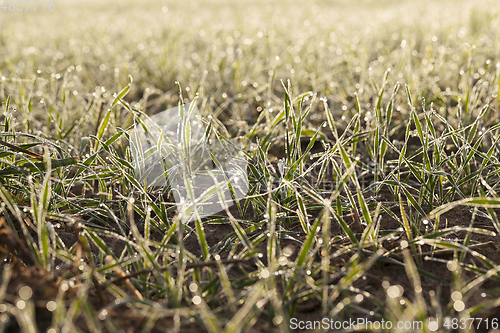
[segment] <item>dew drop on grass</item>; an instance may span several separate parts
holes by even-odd
[[[462,301],[456,301],[453,306],[456,311],[460,312],[464,310],[465,308],[465,303]]]
[[[458,266],[457,262],[452,260],[448,261],[448,262],[446,266],[449,271],[453,271],[457,270]]]
[[[461,301],[463,296],[461,292],[457,291],[454,291],[451,295],[451,299],[454,301]]]
[[[288,261],[286,257],[285,256],[281,256],[278,261],[280,265],[284,266],[287,265]]]
[[[397,298],[402,296],[404,291],[403,287],[399,285],[392,285],[387,289],[387,293],[389,297],[393,298]]]
[[[108,311],[104,309],[99,313],[98,317],[101,321],[105,320],[107,317]]]
[[[48,301],[46,305],[46,309],[51,312],[55,311],[57,307],[57,306],[56,302],[52,301]]]
[[[19,291],[19,295],[21,299],[26,300],[30,299],[32,297],[33,293],[32,289],[28,286],[22,286]]]
[[[193,284],[192,282],[189,286],[189,290],[192,292],[196,292],[198,290],[198,286],[197,284],[193,282]]]
[[[23,310],[26,306],[26,302],[24,300],[20,300],[16,302],[16,307],[21,310]]]
[[[429,330],[434,332],[438,330],[438,322],[435,317],[430,317],[429,320]]]

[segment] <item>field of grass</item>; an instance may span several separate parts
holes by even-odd
[[[95,1],[53,0],[34,9],[35,2],[9,0],[0,10],[0,292],[0,332],[292,332],[296,331],[499,332],[500,326],[500,7],[495,1],[408,1],[382,0],[230,1],[226,0],[172,1]],[[187,104],[198,107],[207,141],[232,142],[246,158],[248,194],[214,215],[190,218],[176,204],[171,186],[157,186],[139,177],[130,143],[133,126],[162,111]],[[183,141],[190,138],[186,126],[179,126]]]

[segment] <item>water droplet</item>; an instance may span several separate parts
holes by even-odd
[[[106,319],[107,318],[108,312],[106,309],[104,309],[99,313],[98,317],[101,321]]]
[[[454,271],[458,269],[458,265],[456,261],[450,260],[449,262],[448,260],[447,266],[446,264],[448,270],[450,271]]]
[[[455,301],[459,301],[462,300],[462,293],[458,291],[454,291],[451,295],[451,299]]]
[[[20,298],[24,300],[27,300],[31,298],[33,294],[33,292],[31,288],[27,286],[24,286],[20,288],[19,293]]]
[[[404,291],[403,287],[399,285],[394,285],[387,288],[387,292],[388,296],[392,298],[396,298],[402,296]]]
[[[57,306],[56,302],[52,301],[48,301],[50,302],[47,302],[46,307],[48,311],[52,312],[56,310]]]
[[[270,275],[270,273],[268,269],[264,268],[261,272],[260,274],[261,278],[265,278],[264,279],[269,277]]]
[[[462,301],[456,301],[453,306],[455,310],[459,312],[464,310],[465,308],[465,303]]]
[[[23,310],[26,306],[26,302],[23,300],[19,300],[18,302],[17,300],[16,306],[18,309]]]

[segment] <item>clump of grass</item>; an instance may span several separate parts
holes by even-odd
[[[499,306],[498,300],[481,296],[494,292],[500,278],[495,248],[500,231],[498,185],[500,67],[493,46],[497,38],[498,16],[477,8],[464,18],[455,7],[452,18],[429,15],[410,29],[398,15],[408,12],[412,5],[387,3],[352,13],[350,6],[294,3],[225,5],[219,26],[211,23],[219,14],[202,1],[185,13],[174,3],[156,4],[158,12],[133,7],[129,1],[86,20],[73,18],[93,12],[93,2],[54,13],[64,24],[49,37],[33,32],[20,35],[19,22],[7,16],[0,38],[9,48],[0,48],[0,97],[3,109],[0,137],[0,230],[2,265],[0,292],[0,326],[9,329],[15,320],[21,329],[32,332],[39,308],[49,309],[52,330],[116,331],[125,317],[138,318],[137,329],[150,330],[169,324],[178,332],[193,324],[212,332],[242,332],[258,326],[284,332],[290,331],[290,319],[303,316],[302,308],[309,303],[316,314],[336,320],[350,319],[423,321],[426,330],[450,331],[445,326],[429,327],[429,321],[489,317]],[[248,195],[216,214],[189,219],[178,211],[170,187],[147,186],[136,172],[129,130],[146,116],[194,100],[207,127],[204,137],[238,142],[247,162]],[[13,285],[19,267],[42,271],[57,288],[51,299],[38,299],[34,284],[32,296]],[[33,23],[53,32],[54,20],[28,12]],[[446,215],[465,205],[473,213],[470,221]],[[358,29],[353,17],[372,21]],[[427,3],[439,13],[443,4]],[[400,277],[389,281],[383,270]],[[106,30],[96,22],[107,19]],[[185,29],[187,22],[197,29]]]

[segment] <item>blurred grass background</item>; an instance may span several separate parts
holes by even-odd
[[[140,103],[151,114],[176,105],[178,93],[175,81],[181,82],[187,101],[198,93],[207,112],[213,112],[237,134],[247,124],[252,125],[261,110],[280,105],[283,92],[280,80],[290,80],[296,92],[312,91],[328,99],[334,115],[353,114],[353,94],[357,93],[363,108],[369,111],[373,106],[373,98],[387,68],[391,68],[389,83],[407,83],[412,91],[443,108],[454,104],[470,88],[471,80],[477,80],[496,71],[494,59],[498,59],[500,25],[494,1],[477,3],[470,1],[388,1],[281,1],[270,3],[263,1],[185,1],[181,2],[137,1],[56,1],[56,11],[0,12],[2,25],[0,33],[0,99],[5,100],[9,93],[18,109],[26,110],[29,97],[36,96],[32,112],[21,112],[15,120],[28,126],[32,119],[43,118],[48,111],[63,132],[81,119],[85,119],[73,133],[79,137],[95,128],[100,102],[106,102],[127,83],[128,74],[134,78],[134,84],[128,99]],[[54,124],[40,124],[39,130],[49,136],[54,136]],[[96,102],[88,109],[90,99]]]

